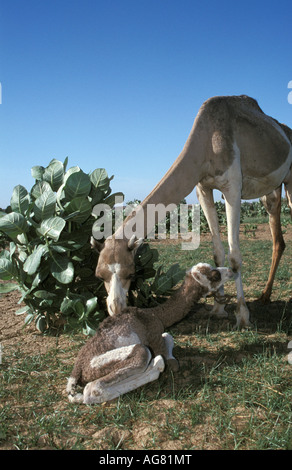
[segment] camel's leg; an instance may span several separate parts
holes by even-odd
[[[116,351],[117,360],[113,360],[113,351],[108,352],[109,365],[111,372],[104,376],[87,384],[84,389],[83,396],[83,403],[87,404],[100,403],[111,400],[123,394],[133,390],[147,383],[157,379],[164,368],[164,362],[162,357],[158,356],[151,360],[152,355],[149,349],[145,346],[141,344],[137,344],[127,348],[126,354],[123,354],[122,348],[118,348]],[[107,352],[102,356],[102,364],[105,365]],[[98,368],[99,358],[97,357],[95,363]],[[78,402],[81,401],[79,396]]]
[[[249,311],[245,301],[242,283],[241,272],[241,268],[242,262],[240,250],[239,239],[240,215],[241,205],[241,180],[239,176],[237,182],[235,177],[234,180],[234,184],[225,191],[224,194],[226,206],[226,210],[228,231],[229,257],[229,263],[231,267],[238,275],[235,281],[236,282],[237,296],[236,321],[236,327],[241,328],[250,326],[249,317]]]
[[[289,173],[285,181],[285,188],[288,205],[289,205],[291,213],[291,218],[292,216],[292,166]]]
[[[208,224],[212,237],[214,260],[216,267],[224,266],[225,258],[225,253],[223,245],[220,237],[220,233],[218,217],[213,197],[213,191],[210,189],[203,189],[199,183],[196,189],[198,199],[206,217]],[[219,303],[215,301],[211,314],[221,317],[225,317],[228,315],[225,309],[225,305]],[[219,290],[220,296],[224,296],[224,287],[222,286]]]
[[[269,302],[272,290],[272,288],[276,272],[282,255],[285,248],[285,244],[282,233],[280,216],[281,210],[281,192],[282,188],[281,186],[269,194],[265,196],[261,199],[269,215],[269,221],[273,242],[273,249],[272,262],[271,266],[268,280],[264,290],[260,298],[261,301],[265,303]]]
[[[174,345],[174,341],[172,336],[168,333],[163,333],[162,336],[163,339],[165,344],[165,356],[164,356],[168,366],[170,367],[172,371],[178,371],[179,367],[178,361],[177,360],[173,355],[172,353]]]

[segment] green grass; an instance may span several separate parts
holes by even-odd
[[[265,307],[256,300],[265,284],[270,265],[271,243],[253,239],[241,241],[243,260],[243,280],[254,328],[245,332],[233,331],[235,302],[234,297],[228,306],[229,318],[221,320],[207,317],[196,308],[181,322],[169,329],[175,340],[174,353],[180,363],[180,370],[174,374],[167,370],[154,382],[121,397],[106,405],[89,406],[70,404],[65,393],[66,381],[71,371],[74,360],[85,338],[81,336],[62,336],[54,339],[43,336],[41,340],[43,344],[50,341],[51,346],[44,354],[35,349],[29,354],[25,353],[20,339],[16,336],[15,341],[4,346],[3,362],[0,367],[0,449],[177,449],[187,450],[196,449],[259,449],[292,449],[292,393],[291,366],[287,361],[288,342],[291,337],[291,277],[290,272],[292,249],[292,243],[288,242],[276,279],[271,303]],[[200,261],[212,263],[211,243],[204,241],[196,252],[180,251],[180,245],[157,243],[161,263],[166,268],[178,261],[182,267],[187,268]],[[235,287],[230,284],[226,290],[235,295]],[[34,334],[30,331],[31,340],[33,345]]]
[[[33,449],[39,448],[62,449],[108,449],[123,448],[155,449],[164,448],[165,442],[172,441],[182,449],[202,448],[229,449],[291,449],[291,368],[285,359],[287,343],[285,334],[281,331],[269,339],[255,331],[222,333],[210,331],[206,335],[202,332],[196,336],[195,340],[187,345],[177,341],[176,354],[182,364],[179,376],[175,377],[168,371],[157,381],[122,397],[107,407],[99,406],[80,406],[68,403],[64,392],[66,378],[70,373],[71,365],[62,363],[63,351],[54,349],[45,355],[35,355],[27,359],[11,351],[2,366],[0,428],[0,448]],[[137,442],[134,434],[144,431],[141,441]],[[99,439],[95,439],[95,433],[105,430]],[[125,431],[127,438],[125,443],[122,438]]]
[[[268,276],[270,268],[272,252],[272,245],[271,241],[253,240],[242,240],[240,244],[243,263],[242,271],[243,283],[249,283],[256,278],[258,283],[252,285],[254,296],[259,295],[264,286]],[[214,266],[211,243],[206,241],[201,242],[199,247],[196,251],[181,250],[181,246],[179,243],[170,245],[160,243],[158,246],[159,252],[159,260],[158,264],[163,264],[165,269],[170,267],[173,263],[178,262],[182,267],[186,269],[199,262],[203,261]],[[291,243],[287,243],[282,260],[277,271],[276,278],[276,285],[282,287],[287,293],[291,291],[291,266],[289,262],[292,255],[292,248]],[[223,242],[226,254],[225,263],[227,266],[228,260],[227,256],[228,252],[228,246],[226,241]]]

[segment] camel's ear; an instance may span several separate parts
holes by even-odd
[[[204,275],[200,273],[201,272],[194,270],[196,271],[192,271],[191,273],[194,279],[201,285],[205,287],[206,280]]]
[[[99,242],[95,239],[93,238],[95,237],[91,237],[90,241],[91,247],[93,250],[99,253],[101,252],[101,251],[104,247],[104,243]]]
[[[137,240],[135,235],[133,235],[129,241],[128,243],[128,247],[130,251],[134,250],[134,254],[136,251],[143,242],[143,238],[138,239]]]

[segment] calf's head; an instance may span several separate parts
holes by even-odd
[[[137,249],[142,242],[142,239],[136,240],[135,235],[129,240],[109,238],[102,244],[92,238],[91,243],[93,248],[99,251],[99,256],[95,274],[99,278],[104,281],[105,288],[108,294],[107,303],[108,313],[112,316],[120,313],[126,307],[127,299],[127,295],[131,282],[135,275],[135,269],[134,256]]]
[[[217,292],[224,283],[230,280],[234,280],[237,276],[232,269],[224,267],[218,267],[214,268],[210,265],[206,263],[199,263],[191,268],[190,272],[193,278],[202,286],[206,289],[206,294],[211,293]]]

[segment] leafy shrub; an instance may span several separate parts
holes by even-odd
[[[185,270],[181,269],[178,264],[175,264],[170,267],[167,272],[163,272],[162,266],[157,266],[157,264],[159,257],[157,250],[144,243],[139,247],[135,256],[136,275],[134,281],[131,285],[129,293],[129,303],[138,307],[152,307],[164,301],[166,297],[171,293],[172,288],[176,286],[183,278],[185,274]]]
[[[90,174],[85,174],[77,165],[66,171],[67,158],[64,163],[53,159],[46,168],[39,166],[32,167],[31,172],[36,181],[29,193],[22,185],[15,186],[11,199],[11,212],[0,217],[0,229],[11,240],[9,248],[1,251],[0,258],[0,278],[4,280],[16,280],[17,284],[1,284],[1,290],[6,292],[10,289],[19,289],[22,295],[20,300],[25,302],[26,306],[15,313],[19,314],[26,313],[26,324],[35,319],[38,330],[43,331],[62,315],[73,326],[82,326],[88,333],[95,322],[103,317],[104,308],[103,301],[104,295],[102,283],[95,278],[94,271],[97,260],[95,255],[90,248],[90,240],[93,221],[92,209],[99,202],[109,203],[113,198],[109,196],[111,192],[109,177],[104,169],[96,169]]]
[[[96,219],[92,214],[93,207],[100,202],[112,206],[115,196],[122,193],[111,194],[110,179],[105,169],[97,169],[87,175],[77,166],[66,170],[68,159],[63,163],[54,158],[46,168],[34,165],[31,172],[36,181],[29,193],[22,185],[15,186],[11,199],[11,212],[7,214],[0,212],[0,231],[10,242],[9,246],[0,252],[0,279],[8,281],[0,285],[0,294],[18,289],[22,293],[19,303],[24,302],[25,306],[18,310],[15,314],[26,314],[25,323],[35,322],[41,333],[57,321],[61,321],[73,328],[82,328],[85,333],[90,334],[106,313],[105,299],[106,293],[102,282],[96,279],[94,273],[97,261],[97,256],[90,246],[92,227]],[[141,306],[148,306],[158,301],[183,277],[183,273],[177,266],[172,268],[165,274],[161,272],[161,267],[156,274],[154,266],[158,259],[158,252],[144,243],[136,253],[136,280],[131,284],[130,303]],[[144,281],[154,277],[153,283]]]

